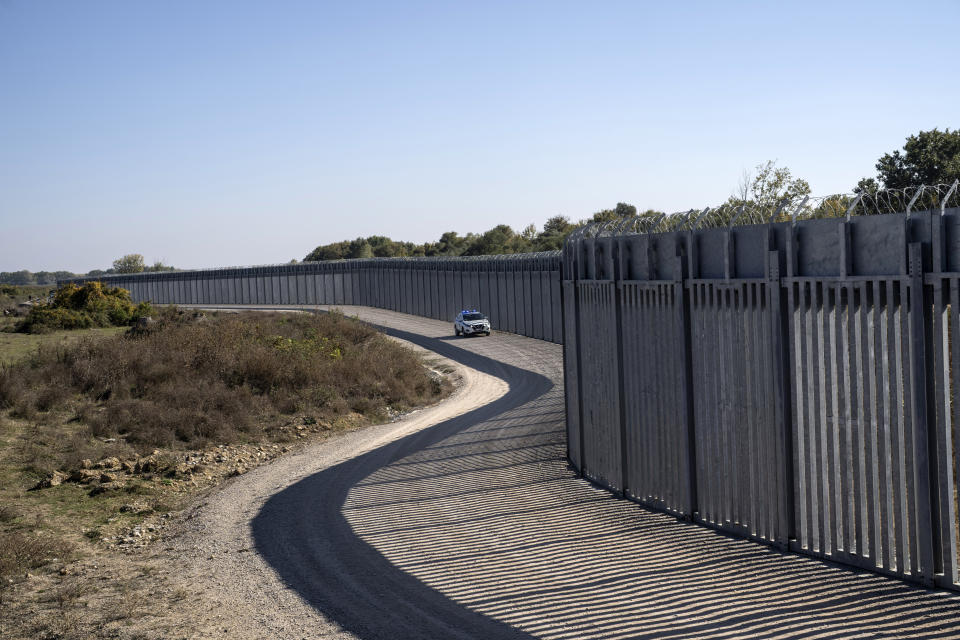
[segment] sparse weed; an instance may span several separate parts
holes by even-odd
[[[130,620],[145,614],[145,609],[148,602],[148,598],[146,594],[136,589],[136,587],[126,583],[119,584],[119,586],[116,594],[112,602],[107,606],[106,615],[106,621]]]
[[[171,592],[170,596],[170,600],[174,602],[179,602],[185,600],[190,596],[190,592],[186,589],[182,587],[177,587]]]
[[[60,610],[63,611],[67,609],[83,596],[89,594],[94,588],[90,582],[76,578],[63,579],[49,594],[49,600],[55,602]]]

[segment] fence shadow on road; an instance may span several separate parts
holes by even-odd
[[[560,365],[522,353],[523,339],[516,338],[517,349],[472,340],[463,348],[406,332],[402,337],[507,380],[511,392],[496,402],[305,479],[272,497],[253,523],[257,548],[294,590],[348,630],[363,638],[454,637],[633,638],[777,638],[896,637],[950,638],[960,636],[960,598],[764,546],[644,509],[576,478],[565,460],[562,386],[555,383]],[[540,361],[544,370],[531,371],[514,365]]]

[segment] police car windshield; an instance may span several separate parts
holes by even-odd
[[[486,319],[484,315],[480,313],[467,313],[462,316],[465,321],[474,321]]]

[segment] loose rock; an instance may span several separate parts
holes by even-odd
[[[66,474],[56,471],[48,477],[38,482],[31,490],[36,490],[58,486],[67,478]]]
[[[117,468],[121,466],[120,460],[115,457],[109,457],[103,459],[97,463],[96,467],[100,469],[113,469]]]

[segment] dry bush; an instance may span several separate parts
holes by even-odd
[[[0,523],[10,523],[23,515],[17,507],[11,504],[0,504]]]
[[[60,611],[64,611],[74,604],[81,598],[95,591],[95,585],[90,581],[74,577],[60,578],[56,587],[47,592],[44,601],[55,603]]]
[[[262,425],[274,416],[304,413],[314,420],[330,420],[353,411],[374,420],[382,419],[390,409],[401,411],[439,399],[445,389],[429,376],[417,355],[380,335],[369,326],[339,314],[235,314],[206,318],[175,311],[165,311],[157,325],[125,335],[43,349],[24,363],[0,369],[0,406],[12,407],[18,416],[34,420],[38,413],[69,405],[93,437],[121,437],[139,450],[184,445],[194,447],[261,437]]]
[[[20,382],[21,378],[12,371],[10,367],[0,363],[0,409],[6,409],[12,407],[15,400],[22,394],[24,390],[23,386]]]
[[[30,534],[17,531],[0,532],[0,578],[5,582],[7,577],[21,574],[31,569],[45,565],[54,558],[63,558],[72,552],[72,545],[65,541],[48,535]]]
[[[130,445],[121,441],[107,443],[91,438],[89,430],[82,430],[62,440],[62,444],[57,456],[59,470],[70,471],[79,468],[84,460],[98,461],[110,457],[115,457],[119,459],[133,458],[136,452]]]
[[[56,443],[50,442],[41,436],[36,439],[22,440],[16,444],[15,449],[24,470],[38,476],[47,476],[61,466],[57,453]]]

